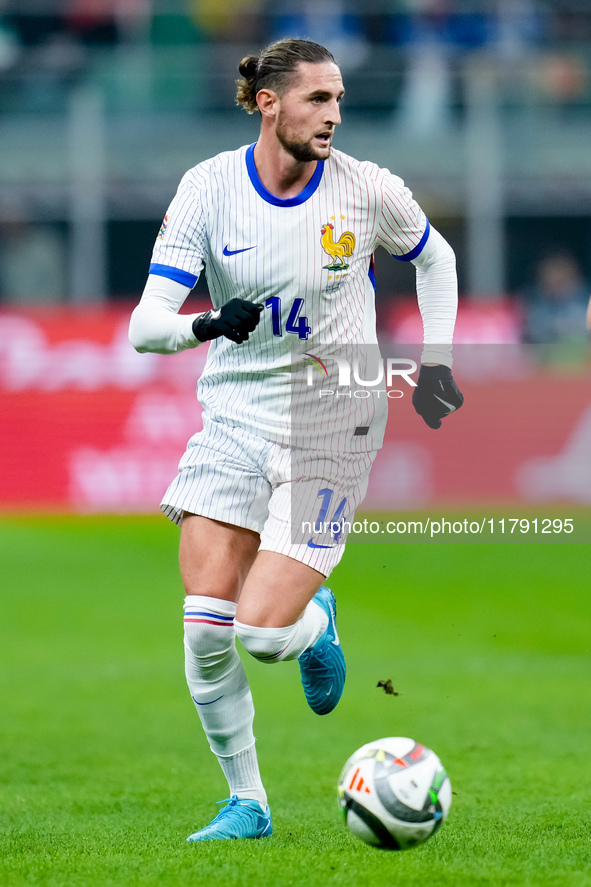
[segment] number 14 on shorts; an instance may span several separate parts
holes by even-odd
[[[311,330],[307,317],[301,315],[304,304],[304,298],[296,298],[293,302],[287,320],[284,332],[296,335],[303,340],[307,340]],[[279,337],[283,337],[282,319],[281,314],[282,308],[281,301],[281,297],[275,296],[267,299],[265,303],[265,307],[271,310],[271,314],[273,335]]]
[[[345,496],[339,504],[331,517],[329,517],[329,509],[331,506],[334,494],[333,490],[329,488],[323,488],[318,492],[318,497],[322,502],[315,526],[319,533],[324,532],[328,529],[336,544],[340,539],[344,528],[345,514],[345,509],[347,505],[347,500]]]

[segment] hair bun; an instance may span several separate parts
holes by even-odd
[[[256,75],[259,62],[259,58],[256,56],[247,56],[239,63],[239,73],[246,79],[253,79]]]

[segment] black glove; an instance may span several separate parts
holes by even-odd
[[[248,334],[254,330],[259,322],[263,306],[238,298],[233,298],[217,310],[211,310],[198,317],[193,321],[192,328],[195,337],[202,342],[216,338],[223,335],[237,343],[248,340]]]
[[[441,419],[463,406],[464,398],[453,379],[451,371],[448,367],[442,365],[432,366],[421,365],[417,386],[413,393],[412,402],[415,409],[430,428],[436,429],[441,426]]]

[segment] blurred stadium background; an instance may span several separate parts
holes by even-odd
[[[438,437],[420,426],[412,411],[396,412],[367,502],[370,508],[415,508],[433,503],[591,502],[591,399],[585,313],[591,275],[591,10],[584,0],[365,0],[275,0],[0,0],[0,489],[1,509],[154,510],[190,435],[200,427],[193,387],[205,355],[201,350],[170,358],[135,354],[126,339],[127,316],[143,289],[153,242],[167,206],[184,171],[209,156],[256,140],[259,122],[233,106],[238,60],[282,35],[308,36],[330,47],[342,65],[347,95],[336,147],[355,156],[370,159],[400,175],[457,252],[462,304],[456,339],[469,349],[458,353],[458,376],[472,404]],[[382,341],[396,344],[420,341],[420,321],[413,296],[414,272],[379,251],[376,261],[378,312]],[[198,282],[191,311],[206,298],[205,280]],[[526,353],[521,344],[552,343],[553,349]],[[548,422],[548,397],[556,411]],[[511,395],[499,400],[499,384]]]

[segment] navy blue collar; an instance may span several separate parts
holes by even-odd
[[[254,151],[256,143],[248,147],[246,154],[246,161],[247,169],[250,180],[258,194],[267,202],[276,206],[283,207],[291,207],[299,205],[303,203],[314,194],[318,187],[322,178],[324,165],[324,161],[317,161],[315,171],[311,179],[300,193],[296,197],[285,199],[280,199],[267,190],[259,178],[254,159]]]

